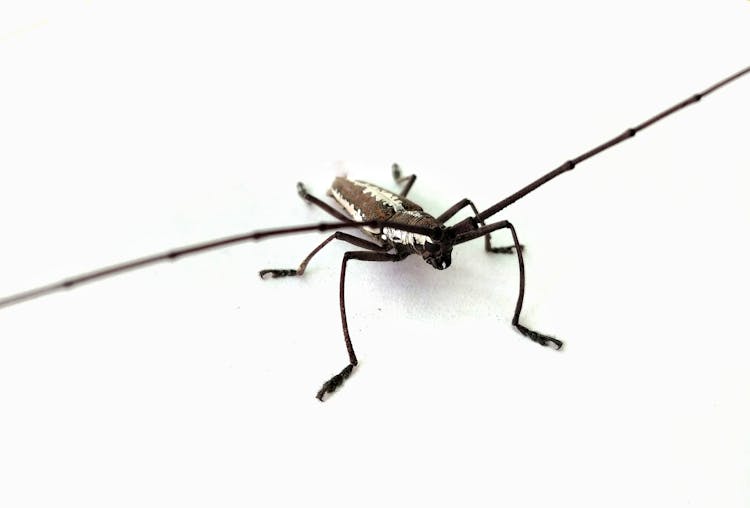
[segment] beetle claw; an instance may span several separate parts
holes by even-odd
[[[515,247],[513,246],[506,246],[504,247],[490,247],[489,252],[496,253],[507,254],[511,254],[515,252]],[[522,253],[524,250],[524,246],[522,245],[520,247]]]
[[[540,333],[529,329],[519,324],[515,324],[516,328],[525,336],[537,343],[543,346],[550,347],[556,350],[561,350],[564,344],[563,342],[558,339]]]
[[[401,177],[401,171],[400,167],[397,163],[393,163],[392,166],[392,171],[393,179],[398,182],[398,181]]]
[[[322,402],[325,394],[335,392],[352,373],[354,366],[353,364],[349,364],[338,374],[334,376],[323,384],[323,385],[316,395],[317,399]]]
[[[304,200],[306,200],[308,193],[306,188],[302,182],[298,182],[297,185],[297,190],[300,197]]]
[[[298,271],[294,269],[267,269],[259,271],[259,275],[261,279],[274,278],[289,276],[293,276],[298,275]],[[266,277],[268,275],[271,277]]]

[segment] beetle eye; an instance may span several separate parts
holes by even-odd
[[[429,242],[425,242],[425,249],[428,251],[432,253],[436,252],[440,250],[440,245]]]

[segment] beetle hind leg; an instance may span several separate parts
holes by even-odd
[[[350,218],[323,201],[309,193],[302,182],[297,182],[297,192],[301,199],[320,208],[330,215],[342,221],[347,222],[351,220]]]
[[[401,191],[399,195],[402,197],[406,197],[415,181],[417,176],[414,174],[407,176],[402,176],[401,167],[395,162],[392,166],[392,174],[394,181],[398,184],[404,183],[404,186]]]

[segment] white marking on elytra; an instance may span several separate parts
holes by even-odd
[[[375,198],[378,201],[384,203],[392,208],[397,212],[403,212],[405,209],[400,197],[390,192],[366,182],[356,181],[351,182],[355,185],[363,188],[363,193],[368,194]]]
[[[363,193],[368,194],[380,202],[384,203],[396,212],[419,218],[425,214],[416,210],[406,210],[400,197],[390,192],[365,182],[356,181],[352,181],[353,184],[363,188]],[[382,239],[394,243],[413,246],[420,245],[424,246],[426,242],[432,243],[429,236],[400,230],[396,228],[386,227],[381,230],[369,227],[362,227],[367,231],[374,234],[380,234]],[[331,192],[335,200],[358,222],[364,222],[366,219],[362,211],[358,209],[340,193],[337,189],[331,188]]]
[[[330,188],[331,192],[333,196],[336,200],[356,221],[361,222],[365,220],[363,213],[355,207],[352,203],[345,199],[341,193],[335,188]]]
[[[330,190],[333,197],[350,215],[356,222],[364,222],[366,219],[362,211],[356,208],[353,203],[349,202],[337,189],[331,188]],[[363,229],[371,233],[376,234],[380,233],[380,229],[364,226]]]

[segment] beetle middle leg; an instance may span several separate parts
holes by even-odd
[[[392,249],[390,245],[382,246],[377,244],[343,232],[337,231],[326,239],[319,245],[305,258],[297,269],[264,269],[258,273],[263,280],[268,274],[272,278],[276,278],[288,276],[302,276],[311,259],[324,247],[334,239],[344,241],[359,247],[374,251],[386,251]]]
[[[443,223],[451,218],[462,209],[468,206],[472,209],[475,218],[480,214],[471,200],[465,198],[460,201],[451,207],[438,217],[437,220]],[[514,250],[515,246],[494,247],[491,244],[491,237],[488,232],[484,237],[485,251],[495,253],[511,254]],[[477,220],[477,223],[484,228],[485,224],[484,221]],[[518,248],[523,249],[523,245],[518,244]]]
[[[345,305],[345,280],[347,264],[348,260],[373,261],[388,261],[395,262],[400,261],[408,257],[409,253],[404,253],[392,254],[380,252],[356,251],[349,251],[344,254],[341,271],[339,291],[340,295],[340,308],[343,332],[347,351],[349,358],[349,364],[340,372],[325,382],[315,396],[322,402],[325,394],[333,392],[339,388],[350,375],[358,362],[351,340],[348,328]]]

